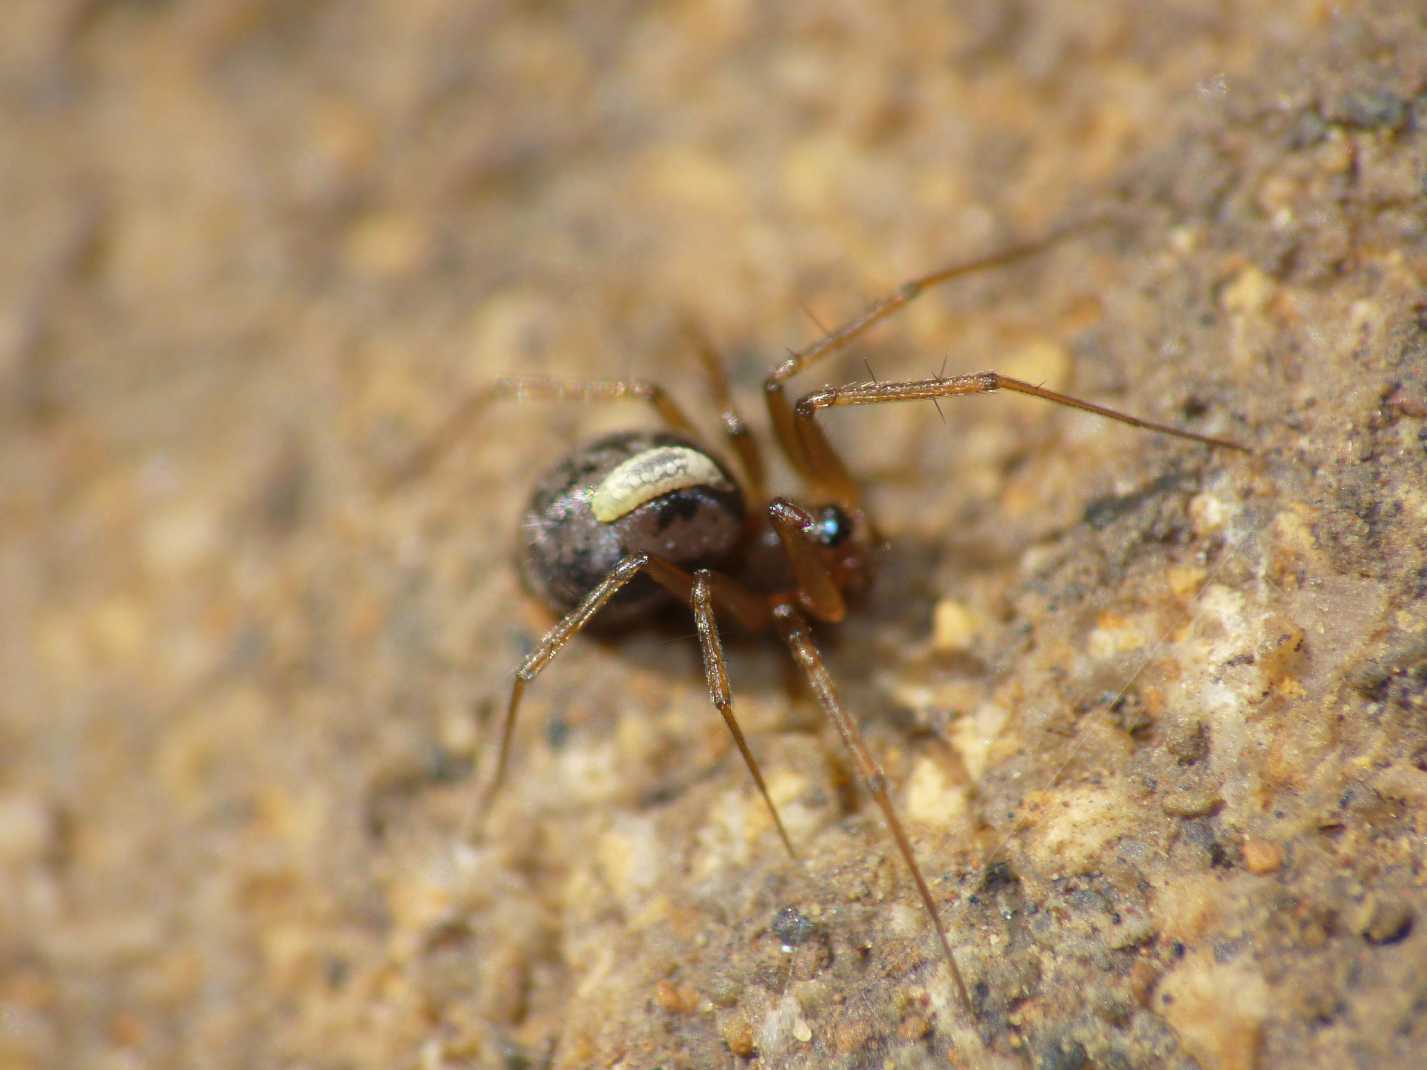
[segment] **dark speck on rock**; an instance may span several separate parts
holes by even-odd
[[[1408,110],[1406,102],[1397,94],[1384,90],[1362,90],[1349,93],[1340,100],[1333,117],[1344,124],[1366,128],[1378,128],[1392,130],[1402,129],[1407,124]]]
[[[1411,934],[1414,923],[1414,912],[1405,902],[1388,900],[1372,903],[1360,928],[1361,934],[1367,943],[1377,946],[1385,946],[1400,943]]]
[[[1043,1049],[1036,1062],[1037,1070],[1080,1070],[1090,1064],[1084,1046],[1075,1041],[1062,1038],[1052,1042]]]
[[[983,878],[981,891],[989,893],[1004,887],[1008,887],[1019,882],[1019,878],[1010,865],[1002,860],[987,867]]]
[[[776,913],[772,926],[772,931],[786,950],[802,945],[814,932],[817,925],[793,906],[786,906]]]

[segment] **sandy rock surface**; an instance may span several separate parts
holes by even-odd
[[[0,675],[0,1064],[9,1067],[1006,1067],[1408,1068],[1427,1048],[1427,19],[1422,3],[1101,3],[807,4],[102,2],[18,3],[0,48],[0,199]],[[425,476],[383,497],[376,486],[474,387],[503,372],[656,377],[713,428],[682,324],[694,318],[725,352],[744,412],[763,430],[758,383],[773,362],[914,274],[1095,214],[1113,222],[1024,263],[932,293],[801,385],[996,369],[1139,414],[1252,445],[1252,456],[1165,439],[1014,397],[834,412],[827,420],[888,536],[873,592],[820,644],[888,775],[972,992],[971,1014],[958,1005],[925,913],[836,739],[770,639],[729,642],[737,710],[803,860],[790,863],[703,687],[691,621],[571,645],[528,692],[506,790],[475,829],[470,815],[516,664],[550,624],[512,568],[525,490],[538,473],[593,433],[652,422],[638,406],[501,406]]]

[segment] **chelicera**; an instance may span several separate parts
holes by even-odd
[[[1036,254],[1085,224],[910,279],[861,314],[778,363],[764,379],[764,395],[776,443],[807,487],[810,504],[768,493],[760,449],[734,405],[720,360],[700,334],[690,331],[738,471],[704,444],[684,412],[658,384],[640,379],[570,381],[529,377],[502,378],[470,396],[392,478],[399,483],[430,466],[455,440],[475,426],[485,405],[497,399],[605,402],[636,398],[650,404],[666,429],[608,435],[574,452],[539,480],[523,516],[520,559],[526,586],[560,617],[515,671],[486,802],[499,790],[507,771],[513,729],[525,690],[570,640],[589,625],[635,622],[671,599],[688,606],[695,620],[710,699],[722,715],[790,857],[797,855],[735,716],[718,617],[733,617],[748,633],[777,635],[850,752],[861,784],[880,811],[936,934],[962,1007],[969,1015],[972,1007],[949,938],[889,791],[886,777],[840,697],[812,637],[812,623],[838,623],[848,611],[848,597],[869,585],[876,534],[860,489],[816,419],[828,407],[942,399],[1009,390],[1152,431],[1230,450],[1247,450],[1235,442],[1142,419],[991,371],[902,381],[869,381],[817,388],[792,404],[784,389],[791,379],[840,350],[932,286]]]

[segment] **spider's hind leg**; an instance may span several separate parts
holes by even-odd
[[[458,441],[478,426],[482,415],[493,401],[504,400],[527,401],[565,401],[589,403],[635,400],[647,403],[663,423],[673,430],[696,441],[701,437],[683,410],[660,384],[646,379],[561,379],[538,376],[507,376],[485,384],[466,395],[427,438],[381,480],[380,490],[389,493],[422,475],[436,465]]]
[[[761,504],[767,497],[766,467],[756,439],[734,403],[723,361],[707,334],[694,321],[687,321],[683,327],[702,363],[711,397],[718,410],[720,425],[731,448],[738,459],[748,484],[748,491],[755,504]]]

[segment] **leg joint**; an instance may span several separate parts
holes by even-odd
[[[814,416],[817,410],[833,404],[838,396],[837,388],[827,386],[811,392],[798,399],[794,407],[795,414],[799,417],[805,419]]]
[[[627,580],[648,564],[650,557],[649,553],[640,552],[623,558],[609,574],[611,578],[617,578],[621,580]]]

